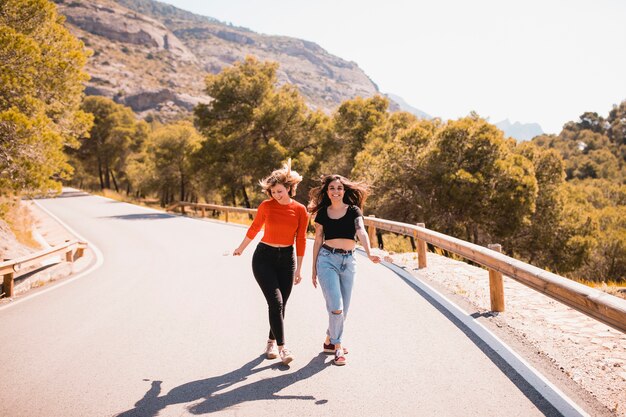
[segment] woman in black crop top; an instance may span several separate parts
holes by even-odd
[[[341,346],[344,326],[349,308],[355,275],[356,262],[354,255],[356,235],[370,260],[376,263],[380,262],[380,257],[371,254],[370,242],[364,227],[361,209],[368,194],[368,188],[366,184],[351,181],[341,175],[329,175],[322,178],[322,185],[311,190],[308,210],[315,215],[315,238],[313,250],[313,259],[312,282],[316,289],[318,281],[324,296],[329,317],[329,324],[323,346],[324,352],[335,353],[334,364],[345,365],[347,350]]]

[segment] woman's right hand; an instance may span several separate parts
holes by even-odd
[[[314,272],[312,275],[312,283],[315,289],[316,287],[317,289],[317,274]]]
[[[240,256],[242,254],[243,250],[240,247],[236,248],[233,252],[233,256]]]

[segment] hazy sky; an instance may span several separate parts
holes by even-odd
[[[547,133],[559,133],[563,124],[587,111],[594,111],[605,117],[611,108],[626,98],[626,0],[520,0],[515,2],[507,0],[382,0],[318,0],[314,1],[284,0],[247,1],[243,0],[163,0],[177,7],[265,34],[290,36],[315,42],[331,53],[347,60],[355,61],[383,92],[400,95],[411,105],[428,113],[445,119],[463,117],[473,110],[494,123],[506,118],[524,123],[538,122]]]

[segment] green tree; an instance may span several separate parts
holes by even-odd
[[[565,180],[564,163],[558,152],[554,150],[545,150],[529,142],[519,144],[516,150],[533,163],[538,189],[535,210],[530,217],[528,223],[524,224],[518,232],[503,243],[514,255],[534,265],[548,268],[553,270],[562,269],[563,249],[572,233],[571,229],[564,222],[565,191],[564,190]]]
[[[132,155],[140,152],[148,133],[148,125],[143,121],[137,120],[135,115],[130,108],[121,105],[106,97],[92,96],[85,98],[82,107],[84,111],[93,115],[95,123],[89,132],[89,137],[81,137],[81,147],[76,151],[72,153],[81,165],[81,170],[97,180],[101,189],[114,189],[119,192],[125,182],[127,192],[130,192],[131,181],[127,174],[127,165]]]
[[[564,261],[560,271],[574,277],[599,282],[610,280],[621,281],[626,281],[626,272],[624,268],[626,261],[625,257],[626,217],[626,185],[603,179],[586,179],[567,182],[567,197],[566,212],[563,218],[572,225],[572,239],[578,247],[578,252],[564,246],[565,251]]]
[[[249,191],[257,189],[257,181],[279,166],[282,162],[291,156],[294,168],[306,177],[311,172],[315,172],[319,159],[315,156],[322,151],[322,147],[328,136],[328,120],[321,112],[313,112],[308,109],[294,86],[287,85],[277,88],[276,63],[260,62],[251,56],[216,75],[208,75],[206,81],[206,91],[213,99],[212,103],[198,105],[195,110],[195,124],[205,138],[196,165],[203,176],[206,189],[219,188],[225,190],[225,198],[236,205],[238,195],[249,208],[252,203]],[[253,195],[256,201],[264,197],[258,192]]]
[[[153,181],[159,191],[162,203],[169,204],[174,196],[174,190],[178,190],[179,199],[183,201],[191,200],[190,196],[194,191],[193,187],[194,181],[193,159],[196,152],[200,149],[202,138],[190,122],[181,121],[177,123],[159,128],[150,134],[148,141],[148,154],[152,160],[150,166],[154,167],[155,177]]]
[[[0,6],[0,190],[60,190],[59,179],[68,177],[72,171],[63,152],[65,146],[79,146],[76,138],[90,128],[91,117],[79,109],[83,88],[83,82],[89,78],[83,70],[87,57],[83,44],[70,34],[63,24],[63,18],[57,14],[55,5],[46,0],[3,0]]]
[[[570,122],[558,136],[550,135],[542,135],[533,139],[533,143],[544,148],[557,150],[563,158],[565,163],[565,171],[568,179],[603,178],[612,179],[622,182],[626,176],[624,169],[624,159],[622,153],[626,149],[612,142],[606,134],[590,129],[581,129],[580,126],[595,125],[589,122],[577,124]]]
[[[600,116],[595,112],[586,112],[579,116],[578,122],[569,122],[564,126],[564,130],[578,131],[583,130],[589,130],[595,133],[605,134],[609,126],[607,122]]]
[[[590,212],[596,228],[594,235],[595,235],[593,253],[587,257],[586,262],[574,273],[577,277],[592,281],[600,282],[607,281],[620,281],[622,282],[626,280],[626,206],[611,206]]]
[[[425,221],[427,214],[432,212],[430,205],[433,187],[424,168],[426,158],[432,150],[436,133],[440,125],[440,121],[415,120],[401,128],[396,129],[399,125],[385,129],[390,137],[381,136],[376,140],[371,140],[357,156],[352,176],[363,179],[373,186],[374,191],[368,200],[369,211],[380,217],[411,223],[421,222]],[[388,120],[393,124],[394,114]]]
[[[350,175],[356,156],[366,145],[369,140],[373,140],[376,131],[383,128],[389,116],[388,110],[389,100],[380,95],[365,99],[360,97],[344,101],[333,115],[333,127],[335,138],[332,144],[334,151],[328,157],[325,165],[327,171],[346,176]]]
[[[537,186],[532,163],[521,155],[512,152],[502,136],[502,132],[474,114],[468,117],[447,123],[437,132],[436,143],[426,159],[424,167],[432,187],[432,198],[437,204],[434,221],[442,226],[444,232],[463,237],[472,242],[489,243],[494,237],[505,238],[513,234],[524,224],[535,209]]]
[[[608,129],[608,135],[612,142],[621,145],[626,145],[626,100],[621,102],[619,106],[614,106],[612,110],[610,111],[608,116],[607,121],[610,127]]]
[[[399,130],[394,138],[380,147],[373,141],[358,155],[355,171],[373,184],[375,191],[370,202],[376,215],[412,223],[419,221],[427,223],[431,228],[478,243],[488,243],[511,236],[527,221],[534,210],[537,186],[532,163],[522,155],[512,152],[499,130],[476,115],[442,124],[439,120],[429,121],[419,120]]]

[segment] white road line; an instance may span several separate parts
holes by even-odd
[[[88,243],[89,247],[94,253],[96,261],[90,268],[57,284],[54,284],[48,288],[29,295],[26,295],[18,299],[0,307],[0,311],[6,309],[37,297],[41,295],[55,290],[79,279],[89,274],[104,264],[104,257],[99,249],[94,244],[83,237],[66,224],[35,200],[32,201],[48,215],[68,230],[72,234],[84,242]]]
[[[520,356],[488,329],[439,292],[427,284],[419,280],[402,268],[394,264],[384,262],[383,264],[401,277],[426,293],[462,323],[501,357],[541,395],[565,417],[575,416],[590,417],[588,414]]]

